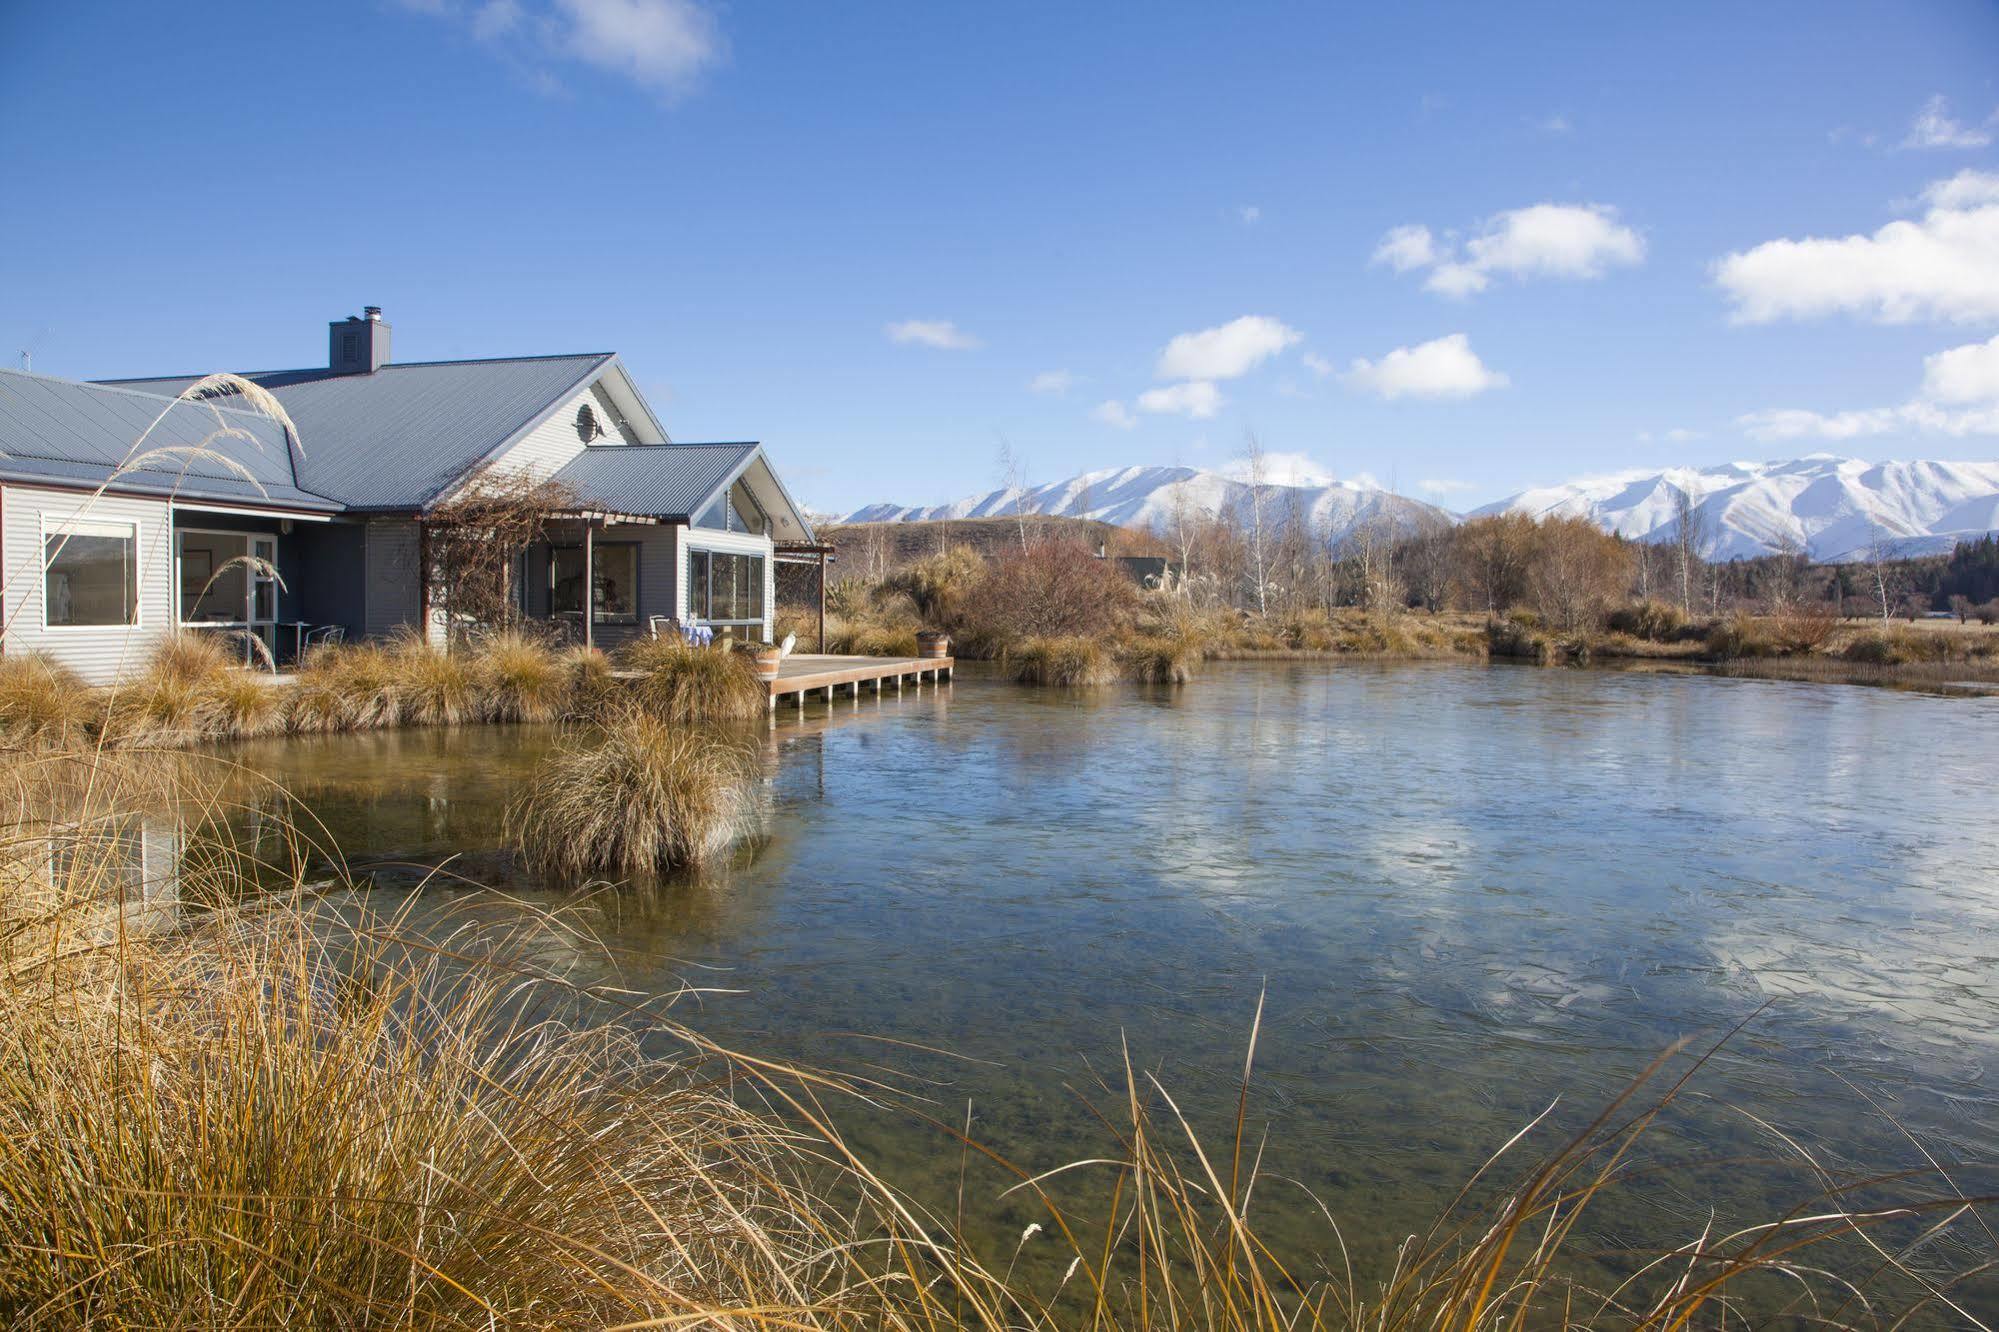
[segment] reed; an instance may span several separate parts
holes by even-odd
[[[1114,683],[1121,677],[1118,662],[1109,650],[1094,638],[1076,635],[1027,639],[1012,652],[1010,660],[1015,679],[1022,683],[1069,688],[1097,687]]]
[[[757,771],[754,752],[742,741],[674,723],[645,705],[617,709],[597,725],[574,729],[538,769],[509,814],[515,845],[529,867],[546,876],[574,880],[605,874],[645,878],[715,860],[759,828],[761,817],[754,787]]]
[[[744,654],[713,647],[695,647],[677,639],[641,639],[627,645],[619,654],[624,668],[641,673],[631,685],[632,698],[659,719],[676,724],[741,721],[763,717],[768,709],[768,691]]]

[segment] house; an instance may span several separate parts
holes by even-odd
[[[778,549],[814,540],[810,526],[757,443],[697,444],[671,440],[617,355],[608,353],[402,363],[390,359],[391,327],[374,309],[331,323],[326,366],[243,375],[281,403],[297,434],[231,396],[182,400],[199,376],[80,382],[0,370],[0,651],[48,653],[97,683],[114,680],[176,626],[260,639],[279,662],[294,657],[308,637],[336,627],[348,639],[445,630],[426,579],[425,518],[488,475],[526,473],[559,480],[580,498],[525,560],[517,582],[524,613],[562,625],[574,639],[608,647],[645,632],[654,616],[768,641]]]

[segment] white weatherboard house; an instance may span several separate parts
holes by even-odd
[[[579,495],[579,504],[528,557],[516,583],[527,615],[563,624],[574,639],[609,647],[646,631],[654,617],[769,640],[777,549],[814,538],[758,443],[694,444],[671,441],[615,353],[416,363],[389,360],[390,327],[375,309],[331,324],[326,367],[245,374],[280,400],[298,436],[231,396],[180,402],[197,375],[84,383],[0,370],[0,652],[41,652],[102,684],[143,663],[154,644],[177,627],[261,638],[279,662],[335,627],[349,640],[411,630],[439,634],[424,571],[424,516],[490,471],[554,477]]]

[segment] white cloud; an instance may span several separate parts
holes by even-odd
[[[726,59],[729,47],[711,11],[694,0],[498,0],[400,0],[405,8],[463,24],[473,37],[492,48],[539,90],[560,91],[560,82],[547,66],[552,63],[576,62],[610,72],[670,99],[691,91],[705,71]]]
[[[1951,117],[1946,99],[1939,93],[1928,100],[1915,118],[1903,143],[1903,147],[1925,149],[1974,149],[1989,146],[1993,136],[1985,130],[1965,125]]]
[[[1985,342],[1968,344],[1925,357],[1922,397],[1934,403],[1957,405],[1968,403],[1999,401],[1999,335]]]
[[[1473,489],[1472,483],[1458,479],[1437,478],[1418,480],[1417,489],[1427,494],[1442,497],[1466,492]]]
[[[1121,402],[1114,400],[1106,400],[1090,412],[1092,419],[1125,431],[1133,428],[1137,425],[1137,419]]]
[[[1240,220],[1246,225],[1253,225],[1261,219],[1261,210],[1259,206],[1253,205],[1243,205],[1237,209]]]
[[[1734,303],[1733,321],[1758,324],[1782,318],[1809,318],[1845,313],[1894,324],[1923,319],[1966,322],[1999,318],[1999,174],[1967,170],[1924,191],[1927,210],[1918,220],[1894,220],[1869,235],[1774,240],[1725,257],[1715,265],[1715,278]]]
[[[1027,383],[1029,391],[1037,394],[1052,395],[1064,395],[1078,382],[1077,376],[1065,369],[1059,369],[1038,373]]]
[[[1467,397],[1508,384],[1507,375],[1487,369],[1470,347],[1467,336],[1461,333],[1448,335],[1416,346],[1396,348],[1378,360],[1355,359],[1343,380],[1351,387],[1390,399],[1405,397]]]
[[[1240,377],[1267,359],[1301,340],[1302,335],[1270,316],[1246,315],[1220,326],[1174,337],[1160,353],[1154,374],[1161,380],[1208,381]]]
[[[1372,255],[1371,263],[1390,267],[1398,273],[1428,266],[1436,261],[1436,251],[1432,234],[1427,226],[1420,224],[1397,226],[1386,233]]]
[[[1402,272],[1431,267],[1425,288],[1445,296],[1462,297],[1484,291],[1495,277],[1597,279],[1614,267],[1640,264],[1645,256],[1645,243],[1636,231],[1618,220],[1617,210],[1607,205],[1542,203],[1500,213],[1486,220],[1461,247],[1451,249],[1438,245],[1431,231],[1420,223],[1399,227],[1384,235],[1371,260]]]
[[[1572,132],[1573,126],[1566,114],[1557,113],[1543,118],[1536,122],[1536,127],[1547,134],[1564,135]]]
[[[1315,352],[1308,351],[1302,355],[1301,361],[1316,377],[1323,378],[1335,372],[1338,368],[1333,362]]]
[[[1321,487],[1333,484],[1335,479],[1332,473],[1310,455],[1298,452],[1263,452],[1254,461],[1246,457],[1237,457],[1216,470],[1230,479],[1246,483],[1254,479],[1260,484],[1268,486]]]
[[[1139,411],[1155,414],[1177,414],[1196,419],[1208,419],[1215,416],[1224,400],[1213,383],[1196,380],[1148,390],[1141,394],[1135,402]]]
[[[958,328],[952,321],[910,319],[885,326],[885,334],[893,342],[900,344],[911,344],[949,350],[967,350],[981,346],[979,340]]]
[[[1923,383],[1917,397],[1900,406],[1859,409],[1828,413],[1792,408],[1752,412],[1738,418],[1737,423],[1750,437],[1761,440],[1790,440],[1804,438],[1843,439],[1900,432],[1925,432],[1957,436],[1999,434],[1999,335],[1989,340],[1949,349],[1925,357]]]

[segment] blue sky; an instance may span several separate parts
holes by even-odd
[[[1227,464],[1245,437],[1460,508],[1582,472],[1830,450],[1870,457],[1990,458],[1999,451],[1999,13],[1993,4],[1174,6],[717,5],[681,0],[364,0],[333,6],[100,4],[0,6],[0,353],[69,377],[289,367],[323,360],[325,320],[382,304],[401,360],[607,349],[620,351],[677,439],[762,438],[808,505],[941,501],[991,486],[1004,439],[1035,482],[1126,463]]]

